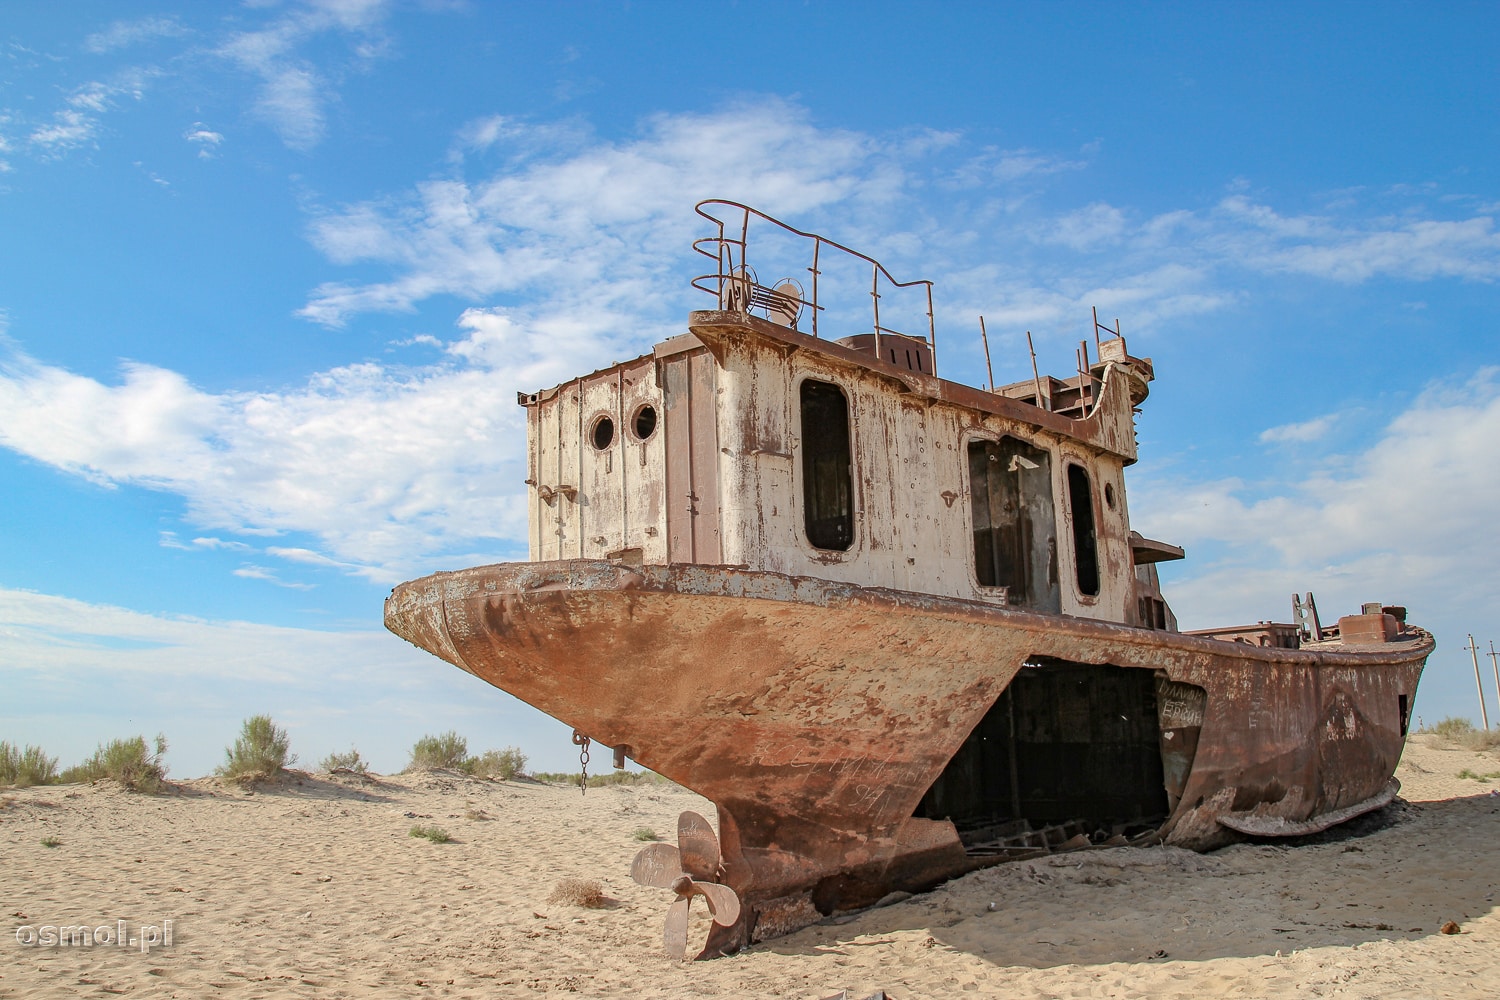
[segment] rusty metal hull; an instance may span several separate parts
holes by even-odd
[[[969,601],[724,567],[685,565],[630,567],[607,562],[578,560],[495,565],[430,576],[398,586],[386,603],[385,622],[393,632],[545,712],[713,801],[719,808],[726,881],[746,903],[740,921],[710,944],[721,949],[787,932],[833,910],[866,905],[892,889],[925,886],[975,867],[951,822],[912,817],[925,793],[1026,662],[1040,657],[1153,671],[1158,683],[1164,770],[1172,807],[1158,831],[1164,842],[1204,850],[1238,837],[1220,818],[1251,828],[1303,828],[1320,817],[1353,815],[1382,796],[1401,753],[1405,714],[1433,640],[1409,627],[1395,641],[1366,649],[1271,649],[1055,615],[1027,613]]]

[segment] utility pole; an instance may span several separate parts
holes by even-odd
[[[1478,689],[1482,721],[1485,730],[1489,731],[1489,727],[1480,670],[1477,658],[1477,647],[1471,633],[1467,647],[1471,652],[1471,657],[1473,661]]]
[[[1500,706],[1500,661],[1497,661],[1497,656],[1500,656],[1495,650],[1494,641],[1490,639],[1490,651],[1488,654],[1492,661],[1492,669],[1494,670],[1497,688],[1497,706]]]

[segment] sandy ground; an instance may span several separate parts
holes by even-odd
[[[627,873],[642,827],[672,837],[680,810],[714,811],[702,799],[667,785],[578,790],[525,783],[490,783],[437,774],[363,779],[312,777],[249,793],[203,778],[150,798],[98,784],[0,792],[0,997],[102,996],[525,997],[550,991],[625,997],[864,997],[881,988],[893,997],[1457,997],[1500,997],[1500,783],[1457,778],[1459,771],[1500,772],[1500,757],[1437,748],[1418,736],[1398,768],[1406,802],[1311,845],[1242,844],[1205,856],[1164,848],[1086,852],[990,869],[842,923],[821,924],[728,958],[679,966],[660,954],[660,930],[670,893],[632,884]],[[173,921],[172,946],[25,947],[15,935],[45,924],[156,926]],[[547,902],[559,879],[597,878],[610,900],[601,910]],[[444,845],[408,836],[414,823],[441,825],[455,840]],[[1462,933],[1438,933],[1452,919]]]

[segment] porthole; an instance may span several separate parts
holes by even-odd
[[[612,419],[607,416],[601,416],[593,426],[592,439],[595,448],[600,451],[608,449],[613,442],[615,430]]]
[[[649,404],[640,407],[636,412],[633,424],[634,434],[638,440],[645,441],[651,437],[657,426],[657,414],[655,408]]]
[[[1114,510],[1116,506],[1115,492],[1111,483],[1104,484],[1104,497],[1106,505],[1110,510]]]

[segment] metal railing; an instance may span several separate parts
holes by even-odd
[[[811,335],[819,337],[819,315],[825,308],[819,302],[820,265],[825,248],[869,264],[871,277],[870,290],[876,357],[880,357],[880,338],[884,334],[926,341],[936,373],[936,353],[931,281],[926,279],[898,283],[880,262],[864,254],[813,233],[800,231],[745,204],[721,199],[707,199],[694,206],[697,213],[717,226],[717,235],[695,239],[692,249],[716,262],[717,271],[693,278],[692,285],[716,297],[720,309],[745,313],[760,311],[770,320],[795,328],[804,308],[810,312]],[[748,260],[749,230],[752,217],[780,228],[787,233],[811,242],[810,292],[790,278],[773,288],[761,284]],[[926,298],[927,336],[922,337],[880,325],[880,304],[883,284],[892,290],[924,286]],[[708,211],[709,207],[733,209],[726,220]]]

